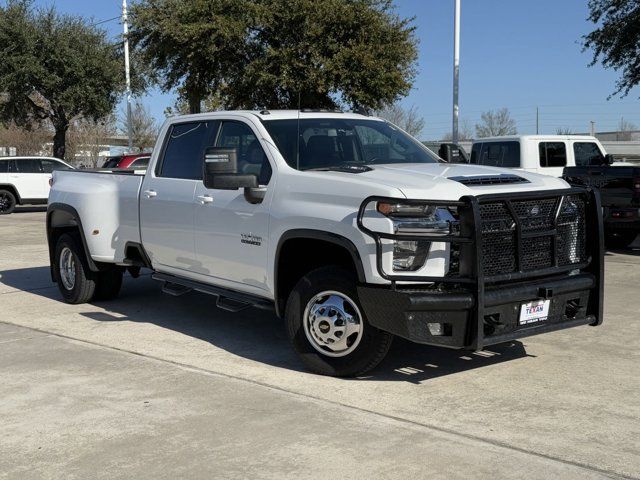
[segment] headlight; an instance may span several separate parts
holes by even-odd
[[[395,234],[418,234],[434,236],[447,236],[459,234],[459,225],[450,208],[430,205],[426,203],[400,203],[378,202],[377,211],[392,220]],[[393,271],[415,271],[421,268],[426,262],[431,245],[431,241],[423,240],[395,240],[393,251]]]

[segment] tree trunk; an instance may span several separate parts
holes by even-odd
[[[69,124],[65,122],[54,124],[55,132],[53,140],[53,156],[62,160],[64,160],[65,155],[66,151],[66,136]]]
[[[203,97],[198,92],[192,91],[188,95],[189,112],[192,114],[201,113],[201,102]]]

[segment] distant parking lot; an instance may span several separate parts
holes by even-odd
[[[271,314],[251,309],[235,314],[216,309],[214,298],[194,293],[175,298],[161,294],[159,285],[146,276],[136,280],[127,277],[119,300],[85,305],[64,305],[49,275],[43,208],[30,208],[0,218],[0,424],[2,428],[0,478],[360,478],[640,478],[640,298],[640,241],[630,250],[607,253],[606,264],[605,322],[601,328],[580,327],[497,346],[475,353],[444,350],[396,341],[388,358],[366,378],[350,381],[307,374],[289,347],[282,323]]]

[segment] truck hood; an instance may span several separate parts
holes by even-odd
[[[399,189],[407,198],[418,199],[433,199],[456,200],[465,195],[477,195],[493,193],[521,192],[569,188],[568,184],[563,180],[559,178],[516,170],[475,165],[438,163],[428,164],[398,164],[374,165],[371,171],[357,174],[358,177]],[[471,183],[501,175],[520,177],[527,182],[493,184],[485,185]]]

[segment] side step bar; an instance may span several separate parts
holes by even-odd
[[[274,302],[254,295],[242,293],[221,287],[206,284],[163,273],[153,273],[152,278],[163,283],[162,291],[171,295],[178,296],[192,291],[196,291],[216,296],[217,298],[216,304],[218,308],[232,312],[237,312],[249,307],[254,307],[271,311],[274,310]]]

